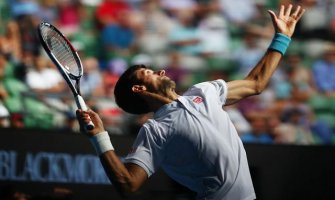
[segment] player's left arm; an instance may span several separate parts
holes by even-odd
[[[275,48],[269,48],[265,54],[262,58],[251,71],[243,80],[238,80],[227,82],[228,90],[226,105],[229,105],[235,103],[240,100],[249,96],[260,94],[264,90],[268,83],[272,75],[276,69],[282,56],[283,56],[283,52],[279,51]],[[283,39],[290,40],[294,32],[297,23],[302,16],[306,9],[303,9],[298,5],[292,13],[292,5],[289,5],[287,8],[282,5],[280,9],[278,16],[271,10],[268,11],[271,17],[274,28],[276,32],[281,38],[275,36],[273,40]],[[284,47],[284,51],[286,50]]]
[[[130,163],[125,164],[121,161],[119,157],[115,152],[108,135],[104,128],[102,121],[98,114],[91,110],[85,111],[77,110],[77,117],[81,128],[81,132],[87,135],[93,143],[93,145],[96,149],[100,159],[102,165],[108,177],[117,191],[123,196],[126,197],[130,196],[140,188],[148,178],[148,174],[143,168],[138,165]],[[84,127],[91,119],[95,126],[93,130],[85,130]]]

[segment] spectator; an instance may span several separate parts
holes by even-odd
[[[166,0],[157,0],[160,2],[160,6],[168,13],[172,16],[174,16],[178,15],[177,13],[181,10],[190,9],[192,12],[196,10],[197,4],[195,0],[180,0],[176,1]]]
[[[52,116],[50,122],[51,126],[62,126],[65,117],[62,112],[68,109],[69,106],[67,101],[67,97],[62,94],[68,89],[63,78],[53,64],[43,56],[35,56],[33,64],[26,74],[26,83],[35,96],[30,96],[30,98],[35,98],[39,100],[30,105],[30,110],[34,105],[37,109],[38,105],[41,109],[39,115],[43,116],[44,113],[47,116]],[[17,118],[17,120],[19,123],[21,118]],[[49,111],[52,110],[53,112]]]
[[[123,13],[119,13],[118,23],[109,24],[104,27],[101,32],[101,37],[105,58],[108,60],[118,57],[128,59],[131,57],[134,45],[135,45],[135,33],[132,26],[131,19],[131,13],[128,11],[123,11]],[[117,11],[120,12],[122,11]]]
[[[9,112],[6,107],[5,107],[1,101],[0,102],[0,128],[8,128],[10,125],[10,117],[9,119],[10,115]]]
[[[41,0],[40,3],[39,11],[37,15],[42,20],[40,21],[50,22],[48,23],[54,24],[58,16],[57,15],[57,1],[53,0]]]
[[[21,41],[23,54],[25,54],[25,52],[29,52],[33,54],[34,55],[38,55],[40,50],[39,45],[35,45],[38,44],[39,44],[39,39],[36,37],[38,37],[36,33],[36,28],[38,24],[39,20],[33,15],[27,15],[20,17],[17,21],[19,26],[21,37]]]
[[[267,122],[266,120],[267,116],[265,113],[261,113],[257,112],[259,113],[250,113],[248,116],[249,121],[251,126],[251,128],[250,132],[247,132],[241,135],[241,140],[245,143],[253,143],[272,144],[273,142],[273,140],[270,134],[269,132],[268,134]]]
[[[218,0],[219,2],[223,13],[231,23],[238,24],[238,26],[242,26],[250,21],[251,21],[251,19],[257,15],[257,11],[256,4],[254,0],[236,0],[232,1],[228,0]],[[236,12],[237,9],[240,12]]]
[[[125,60],[121,59],[114,59],[109,62],[108,65],[107,69],[103,71],[103,81],[104,93],[107,97],[111,97],[114,96],[114,88],[117,81],[120,75],[126,70],[127,66],[127,64]]]
[[[263,103],[261,102],[261,98],[258,96],[254,96],[240,102],[237,105],[238,108],[244,116],[246,116],[251,113],[256,112],[260,112],[265,110]]]
[[[93,57],[89,57],[91,58],[85,58],[83,61],[83,65],[85,70],[85,74],[83,76],[81,80],[81,91],[82,95],[87,96],[102,96],[104,95],[103,82],[102,75],[99,70],[99,64],[97,59]]]
[[[334,43],[330,43],[325,46],[323,57],[323,58],[318,59],[312,66],[313,74],[316,84],[318,91],[328,97],[335,97],[335,45]]]
[[[3,101],[7,98],[8,94],[8,93],[3,84],[4,74],[4,66],[0,64],[0,127],[4,128],[5,127],[9,127],[10,125],[9,119],[9,115],[10,115],[8,110],[4,104]]]
[[[194,25],[194,21],[195,17],[193,11],[190,9],[186,9],[182,10],[178,10],[177,15],[177,26],[172,29],[169,35],[170,44],[173,49],[178,52],[182,54],[181,61],[182,66],[190,70],[198,70],[204,67],[204,61],[199,55],[201,51],[201,41],[200,36],[198,30]]]
[[[0,36],[0,48],[2,52],[11,57],[14,61],[19,62],[22,58],[22,53],[21,36],[20,32],[19,27],[16,21],[9,21],[6,25],[6,30],[4,35],[2,36]]]
[[[230,41],[231,40],[230,35],[228,28],[228,23],[226,19],[220,14],[218,6],[212,5],[214,6],[209,6],[210,8],[203,18],[200,20],[198,28],[200,36],[201,43],[202,45],[202,49],[201,53],[205,54],[206,56],[211,57],[222,58],[222,57],[226,58],[230,57],[229,52],[231,46]]]
[[[99,28],[104,28],[105,26],[109,26],[113,24],[117,24],[119,20],[119,16],[120,17],[122,18],[125,13],[125,11],[130,11],[130,7],[128,3],[122,0],[103,0],[101,4],[96,8],[96,17],[98,24]]]
[[[175,23],[167,14],[160,9],[158,0],[147,0],[142,3],[139,12],[139,17],[137,18],[142,18],[142,24],[141,28],[137,30],[138,35],[137,41],[139,49],[144,53],[148,54],[155,60],[160,60],[163,55],[164,57],[168,48],[168,35]],[[157,64],[160,65],[160,63]]]
[[[23,110],[23,105],[21,101],[21,93],[27,91],[27,86],[22,82],[18,80],[13,76],[10,73],[12,70],[13,65],[8,61],[6,55],[0,52],[0,92],[1,90],[0,95],[1,100],[10,113],[14,112],[18,112]]]
[[[9,2],[11,8],[11,12],[14,18],[19,18],[23,16],[29,15],[33,15],[38,13],[39,7],[38,2],[35,0],[13,0],[9,1],[6,2]]]
[[[314,80],[311,72],[308,68],[308,67],[303,65],[302,60],[302,55],[298,52],[288,52],[285,59],[284,60],[285,66],[282,67],[285,69],[285,73],[288,77],[288,80],[292,88],[291,96],[294,101],[304,102],[308,101],[311,96],[315,94],[316,90],[316,88]]]
[[[303,35],[304,39],[317,39],[330,40],[335,41],[333,35],[332,35],[330,26],[331,24],[331,14],[330,10],[331,6],[329,5],[328,1],[318,0],[299,0],[298,3],[305,7],[308,11],[305,16],[302,17],[301,22],[298,27],[297,30],[297,36],[302,37]]]
[[[143,64],[150,66],[151,66],[155,65],[153,63],[153,59],[151,58],[152,57],[146,54],[137,54],[135,55],[134,55],[131,61],[132,65]]]
[[[3,82],[5,78],[5,73],[6,67],[5,60],[4,56],[0,54],[0,102],[2,102],[8,95],[8,93],[5,88],[3,84]]]
[[[4,68],[0,66],[0,123],[0,127],[2,128],[10,126],[9,116],[9,112],[5,105],[4,105],[3,101],[6,97],[7,99],[8,94],[4,86],[3,85],[2,81],[3,79],[3,75],[1,75],[2,74],[4,73]]]
[[[32,90],[33,91],[37,93],[56,93],[64,91],[65,87],[63,79],[58,71],[50,66],[49,67],[50,62],[46,60],[47,59],[41,56],[39,56],[35,58],[33,68],[29,69],[29,70],[26,76],[26,82],[27,84]]]
[[[250,123],[240,111],[240,110],[237,109],[236,105],[229,105],[231,106],[227,106],[225,109],[232,121],[232,122],[236,128],[237,132],[240,136],[242,136],[246,134],[251,133],[251,127]]]
[[[71,35],[78,31],[79,30],[80,22],[80,11],[81,5],[79,1],[66,0],[65,0],[58,1],[58,5],[57,3],[58,9],[58,18],[57,23],[63,34],[67,35]]]
[[[65,111],[65,115],[64,124],[65,122],[64,128],[61,128],[65,131],[77,132],[78,134],[79,130],[79,126],[77,122],[76,117],[73,111],[71,110],[66,112]]]
[[[304,108],[297,106],[293,106],[287,108],[283,110],[282,114],[281,119],[283,123],[276,127],[274,131],[274,142],[278,144],[293,144],[308,145],[315,144],[315,140],[311,131],[309,124],[307,112]]]
[[[252,65],[253,67],[263,55],[264,53],[264,49],[261,49],[263,48],[259,46],[258,40],[258,36],[246,29],[247,30],[244,30],[242,41],[243,40],[241,47],[237,48],[234,53],[234,59],[237,63],[239,76],[245,76],[250,70]]]
[[[325,121],[317,118],[316,115],[313,110],[310,110],[308,114],[309,115],[308,118],[310,122],[310,127],[313,134],[319,141],[320,144],[331,144],[332,142],[332,140],[334,129]]]
[[[22,113],[11,113],[10,119],[11,127],[16,129],[20,129],[25,128],[24,118],[24,114]]]

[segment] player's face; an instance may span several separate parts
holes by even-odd
[[[139,69],[136,73],[136,77],[147,87],[148,91],[161,94],[167,94],[167,92],[171,89],[175,89],[175,82],[165,75],[165,70],[162,70],[154,71],[150,69],[142,68],[143,69]]]

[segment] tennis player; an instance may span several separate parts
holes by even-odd
[[[223,106],[233,104],[246,97],[259,94],[263,91],[290,43],[296,24],[305,11],[299,5],[292,11],[293,5],[280,7],[279,15],[269,11],[276,33],[266,53],[245,79],[228,82],[221,80],[216,80],[197,84],[188,89],[183,95],[178,95],[175,91],[175,82],[165,75],[164,70],[154,71],[143,65],[132,66],[121,76],[116,85],[115,96],[117,104],[128,113],[140,114],[154,112],[153,119],[148,120],[140,130],[134,143],[132,149],[123,163],[116,154],[108,134],[105,130],[101,120],[95,112],[78,110],[77,115],[80,123],[83,124],[91,118],[95,125],[93,130],[85,132],[90,138],[112,183],[121,193],[126,195],[135,191],[160,167],[173,179],[197,193],[197,199],[216,200],[226,199],[231,200],[248,200],[256,198],[249,170],[245,149],[227,113],[223,110]]]

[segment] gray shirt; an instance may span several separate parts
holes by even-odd
[[[227,88],[226,83],[222,80],[215,80],[217,81],[205,82],[193,86],[175,101],[160,108],[154,115],[153,119],[149,120],[141,129],[131,151],[126,158],[126,162],[134,163],[142,167],[150,177],[160,166],[172,178],[176,181],[194,191],[197,192],[197,199],[216,200],[224,199],[233,200],[244,200],[255,199],[255,194],[252,183],[245,151],[242,143],[228,115],[222,108],[225,102],[227,94]]]

